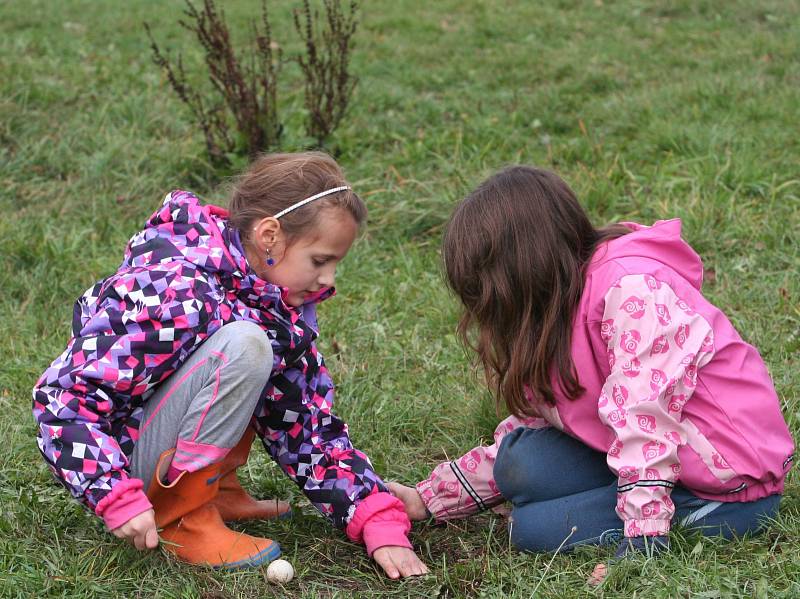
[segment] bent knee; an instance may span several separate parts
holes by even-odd
[[[542,462],[539,458],[537,447],[534,439],[539,432],[531,429],[519,428],[506,435],[502,441],[497,454],[493,470],[493,475],[498,488],[503,496],[514,503],[527,503],[531,499],[528,494],[542,483],[540,473]]]
[[[263,367],[265,362],[272,366],[273,353],[269,337],[265,331],[258,325],[249,321],[237,321],[225,325],[212,336],[222,346],[221,350],[226,359],[245,362],[254,367]]]

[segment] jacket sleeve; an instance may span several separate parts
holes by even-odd
[[[680,474],[678,447],[686,441],[680,420],[683,407],[694,391],[698,369],[709,361],[713,354],[713,334],[710,325],[666,284],[648,275],[625,275],[606,293],[601,335],[606,342],[610,372],[599,398],[599,417],[616,435],[608,451],[608,465],[618,476],[618,498],[616,510],[623,522],[625,535],[629,537],[663,535],[669,531],[674,507],[669,495]]]
[[[401,501],[391,495],[381,478],[375,473],[367,456],[352,446],[346,424],[333,413],[334,386],[320,354],[313,343],[308,352],[293,366],[273,376],[255,411],[254,426],[272,457],[281,468],[300,488],[316,508],[339,528],[345,529],[348,537],[357,542],[364,542],[370,555],[377,548],[388,545],[412,547],[406,537],[411,525]]]
[[[504,437],[513,430],[519,427],[541,428],[549,425],[542,418],[529,418],[521,419],[511,415],[498,425],[494,434],[494,441],[493,445],[476,447],[458,459],[442,463],[435,467],[430,476],[416,485],[417,490],[430,513],[439,521],[462,518],[493,507],[505,501],[495,483],[493,472],[497,452]]]
[[[129,477],[129,463],[123,445],[130,451],[137,434],[131,418],[136,419],[137,409],[154,387],[173,372],[179,355],[188,353],[212,331],[204,331],[208,316],[214,309],[207,281],[181,264],[167,263],[145,273],[133,269],[109,278],[91,288],[76,302],[73,321],[73,336],[65,350],[42,375],[33,391],[33,413],[37,423],[39,449],[56,477],[75,498],[104,519],[110,530],[151,507],[143,492],[143,482]],[[166,293],[146,292],[145,279],[150,283],[157,281],[167,287]]]

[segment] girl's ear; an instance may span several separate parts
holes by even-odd
[[[252,240],[257,249],[262,252],[272,248],[279,239],[281,232],[281,224],[275,217],[265,217],[255,223],[252,230]]]

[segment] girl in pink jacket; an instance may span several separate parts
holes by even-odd
[[[794,446],[765,365],[755,348],[744,342],[725,315],[701,294],[702,265],[698,255],[680,238],[680,220],[660,221],[650,227],[629,222],[595,230],[569,187],[554,173],[521,166],[506,169],[486,181],[457,207],[444,235],[443,258],[448,282],[465,307],[457,330],[465,343],[475,351],[494,393],[512,415],[498,425],[493,446],[475,448],[459,459],[440,464],[416,489],[391,484],[414,520],[431,515],[439,521],[466,516],[508,500],[513,504],[511,540],[520,549],[538,551],[568,550],[580,544],[617,544],[617,557],[631,551],[665,547],[673,523],[728,537],[759,531],[767,518],[776,516]]]

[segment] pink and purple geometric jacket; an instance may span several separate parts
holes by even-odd
[[[327,289],[299,308],[291,308],[283,301],[285,291],[257,277],[247,264],[236,233],[228,224],[226,210],[201,204],[193,194],[175,190],[129,243],[118,271],[86,291],[75,303],[71,338],[65,351],[46,370],[33,389],[33,412],[39,428],[38,447],[54,474],[77,499],[112,525],[120,525],[110,514],[126,512],[132,517],[130,506],[149,509],[142,482],[129,476],[129,459],[138,436],[143,407],[158,385],[177,369],[200,344],[226,323],[242,320],[258,323],[270,337],[274,356],[270,380],[258,402],[252,423],[272,458],[334,525],[345,529],[352,540],[365,542],[370,553],[384,544],[411,547],[406,537],[410,524],[400,501],[390,495],[365,455],[352,447],[346,424],[333,413],[334,386],[315,343],[318,333],[316,304],[335,293]]]
[[[633,232],[601,245],[591,260],[572,332],[572,358],[585,393],[573,402],[562,396],[555,384],[556,404],[538,409],[538,418],[506,418],[495,431],[495,445],[475,448],[457,460],[440,464],[417,488],[431,513],[439,520],[461,517],[503,502],[492,475],[497,450],[505,434],[520,426],[553,426],[597,450],[607,453],[609,467],[618,477],[618,513],[627,536],[667,534],[675,510],[669,494],[678,482],[699,497],[725,502],[751,501],[781,492],[793,458],[794,445],[767,369],[757,350],[743,341],[726,316],[701,295],[702,265],[699,257],[680,237],[681,225],[678,219],[659,222],[650,227],[624,222]]]

